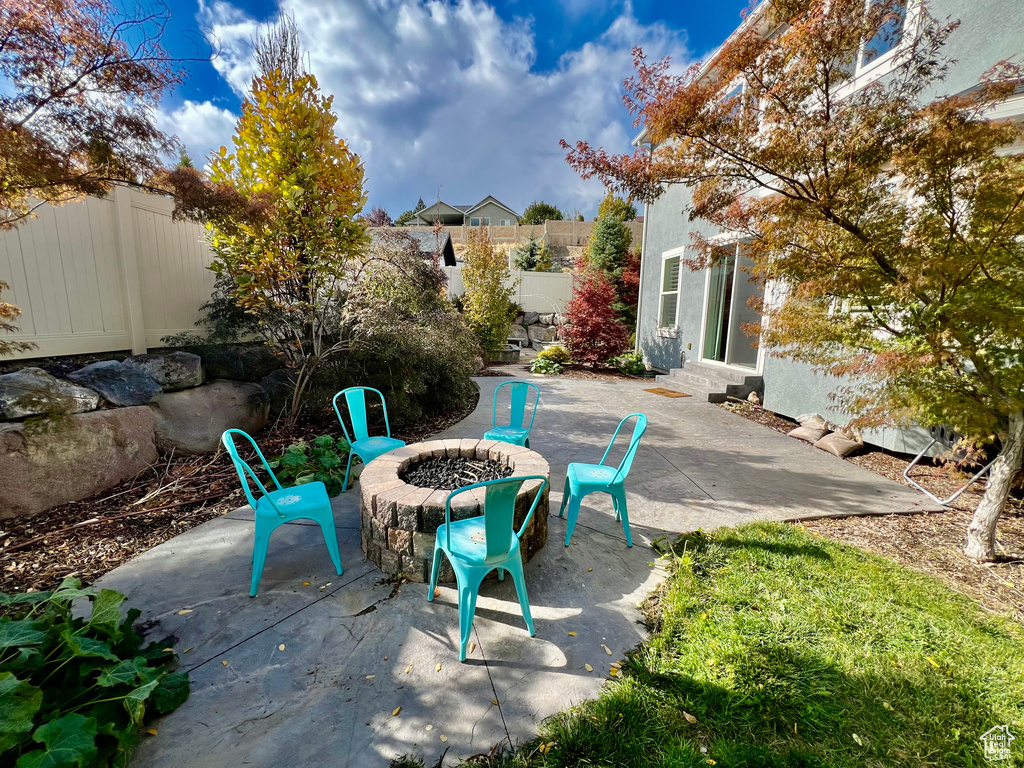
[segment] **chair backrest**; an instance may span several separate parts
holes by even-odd
[[[633,413],[622,419],[616,429],[599,464],[604,463],[613,446],[618,435],[623,426],[631,419],[636,418],[636,423],[634,427],[629,446],[619,464],[613,482],[628,475],[641,438],[646,430],[648,421],[646,416],[641,413]]]
[[[386,404],[383,394],[374,388],[360,386],[348,388],[337,393],[334,397],[332,403],[347,440],[350,444],[359,440],[364,440],[369,437],[366,399],[365,392],[373,392],[379,397],[383,411],[387,437],[391,436]],[[347,406],[352,427],[352,434],[350,435],[338,405],[338,399],[343,396]]]
[[[534,390],[534,396],[530,421],[527,432],[531,432],[539,402],[540,390],[538,386],[529,382],[517,380],[500,384],[494,391],[492,414],[492,428],[497,426],[496,419],[497,415],[499,394],[503,388],[509,388],[510,401],[509,426],[523,427],[524,418],[530,389]]]
[[[222,434],[222,442],[228,453],[239,476],[245,494],[254,511],[257,506],[257,501],[252,492],[247,474],[257,486],[263,495],[268,498],[272,506],[279,515],[285,517],[269,495],[266,488],[259,479],[256,473],[248,463],[239,456],[234,441],[233,435],[239,435],[247,440],[256,453],[266,471],[278,490],[283,489],[259,448],[251,436],[239,429],[229,429]]]
[[[548,481],[544,476],[538,475],[505,478],[481,482],[457,489],[449,494],[446,500],[445,518],[447,535],[446,547],[451,548],[450,526],[450,512],[452,499],[462,493],[479,488],[485,488],[484,506],[483,510],[486,544],[486,559],[490,562],[502,561],[510,551],[512,542],[510,534],[514,532],[517,538],[521,537],[541,498]],[[518,532],[513,531],[514,515],[517,496],[523,483],[530,480],[540,480],[541,485],[526,517]]]

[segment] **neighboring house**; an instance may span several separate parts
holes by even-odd
[[[727,389],[743,397],[751,390],[759,392],[764,408],[789,417],[815,411],[835,421],[842,417],[829,410],[838,380],[816,374],[809,366],[765,355],[741,329],[744,323],[760,323],[760,315],[748,308],[747,299],[764,294],[743,269],[750,264],[742,243],[720,234],[721,257],[712,268],[692,272],[683,262],[692,255],[691,232],[714,238],[718,233],[709,223],[688,220],[691,190],[684,185],[672,184],[658,201],[645,207],[640,305],[638,315],[637,345],[653,367],[669,372],[669,382],[681,390],[719,402],[725,399]],[[961,19],[961,26],[950,38],[946,48],[955,63],[941,90],[946,93],[959,93],[976,86],[984,72],[1001,60],[1013,58],[1019,61],[1024,51],[1024,0],[935,0],[928,5],[934,17]],[[896,47],[905,43],[913,32],[916,0],[910,0],[902,37],[889,48],[875,45],[864,51],[858,63],[858,80],[871,81],[891,70]],[[925,447],[931,436],[922,429],[869,431],[864,437],[871,442],[893,450],[915,453]],[[1017,94],[1000,107],[997,117],[1024,117],[1024,92],[1019,87]],[[645,142],[643,132],[633,142],[636,146]],[[756,10],[743,24],[756,22]]]
[[[443,226],[511,226],[518,223],[519,214],[492,196],[489,195],[475,205],[453,205],[440,201],[416,212],[414,218],[407,222],[407,226],[430,226],[439,220]]]
[[[442,230],[438,232],[407,230],[401,227],[375,227],[369,229],[370,237],[375,244],[384,236],[389,233],[399,237],[408,238],[415,243],[421,255],[425,258],[437,257],[440,264],[447,266],[456,266],[456,257],[452,241],[449,232]]]

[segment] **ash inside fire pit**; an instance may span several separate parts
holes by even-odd
[[[400,479],[411,485],[442,490],[454,490],[474,483],[509,477],[513,474],[513,469],[498,462],[487,459],[482,460],[465,458],[440,457],[412,465],[400,475]]]

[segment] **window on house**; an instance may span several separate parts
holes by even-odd
[[[513,222],[509,219],[501,219],[500,222],[500,226],[511,226]]]
[[[680,259],[678,255],[663,258],[661,282],[661,289],[659,315],[659,327],[666,328],[676,326],[676,321],[678,302]]]
[[[480,226],[480,218],[475,217],[471,217],[470,222],[470,226],[475,227]]]
[[[483,226],[489,226],[490,224],[490,218],[488,217],[483,217],[481,221]]]
[[[906,0],[901,0],[897,4],[892,15],[882,26],[874,37],[863,45],[861,56],[860,66],[865,67],[891,51],[898,45],[904,29],[906,16]],[[869,8],[886,0],[868,0]]]

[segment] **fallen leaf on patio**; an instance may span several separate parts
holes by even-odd
[[[191,613],[195,609],[183,609],[178,611],[178,615],[185,615]]]
[[[621,663],[618,661],[614,661],[616,662],[612,662],[610,666],[617,669],[621,669]]]
[[[388,661],[389,659],[389,657],[385,656],[384,659],[384,661]]]
[[[448,741],[448,737],[446,735],[442,734],[439,738],[441,742],[446,742]]]
[[[496,706],[498,705],[498,701],[497,700],[493,700],[491,701],[492,705]]]
[[[472,641],[469,646],[469,653],[471,653],[474,651],[476,646],[475,641]]]
[[[280,645],[279,643],[278,650],[280,651],[284,651],[286,647],[287,646],[283,643],[281,643]]]
[[[602,648],[605,650],[606,654],[610,656],[612,655],[612,651],[610,649],[607,645],[602,644]]]
[[[567,633],[570,636],[576,636],[577,633],[575,631],[571,631]]]
[[[435,668],[436,673],[437,672],[441,671],[442,665],[441,663],[438,663]]]
[[[592,572],[593,570],[593,568],[592,567],[588,567],[588,572]]]
[[[683,710],[683,715],[687,722],[693,724],[697,722],[697,718],[693,715]]]
[[[222,665],[227,666],[228,664],[227,660],[222,660]]]
[[[434,590],[434,596],[435,598],[440,596],[440,588],[437,588],[437,586]]]
[[[585,669],[589,672],[593,672],[593,667],[588,663],[589,664],[585,664]]]
[[[149,729],[145,732],[151,736],[156,736],[158,732],[157,731],[156,729]]]
[[[411,673],[412,667],[411,663],[410,665],[408,665],[405,671],[406,675],[407,674]]]
[[[365,679],[370,680],[374,679],[375,678],[375,674],[365,675]]]
[[[401,706],[397,706],[393,711],[393,716],[397,716],[400,712],[401,710]]]
[[[173,652],[173,648],[168,647],[162,649],[162,652]]]
[[[324,585],[327,587],[331,586],[332,584],[332,582],[328,582]]]
[[[428,724],[425,728],[425,730],[429,731],[433,729],[433,725]]]
[[[321,586],[320,585],[319,590],[325,590],[326,588],[326,586]]]
[[[195,648],[193,647],[189,647],[185,649],[184,649],[183,653],[187,653],[193,650]]]

